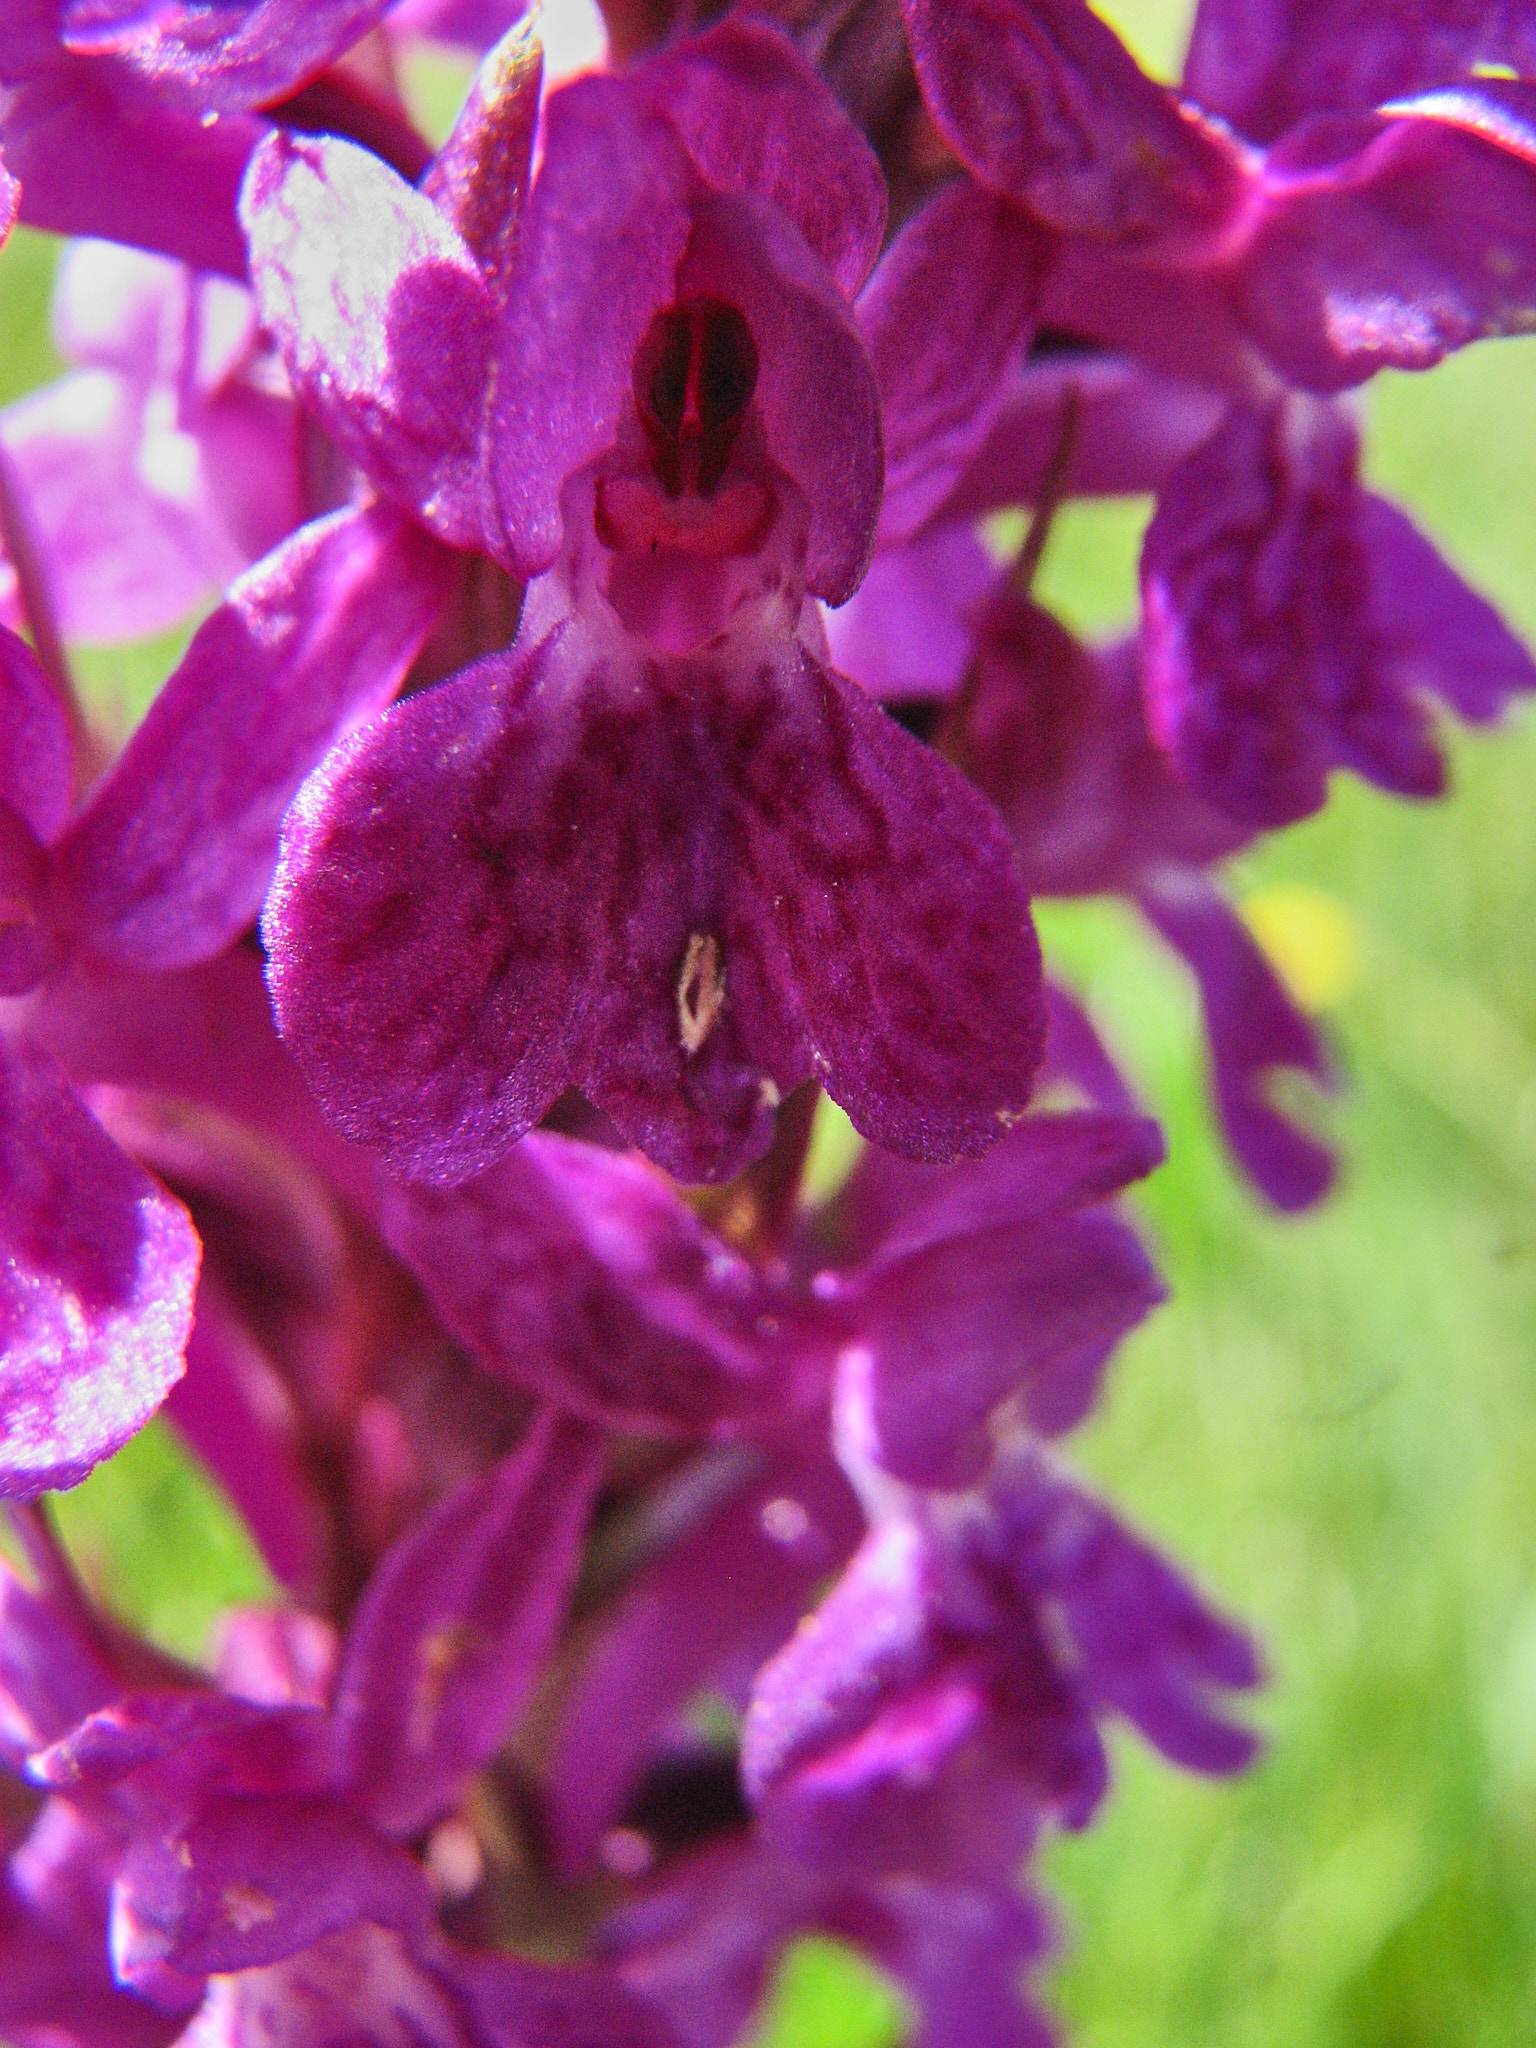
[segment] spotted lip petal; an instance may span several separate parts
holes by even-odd
[[[50,1059],[21,1041],[0,1037],[0,1228],[5,1256],[0,1288],[0,1407],[6,1421],[0,1445],[0,1497],[25,1498],[73,1484],[142,1427],[182,1372],[200,1252],[187,1213],[117,1148],[75,1097]]]
[[[520,654],[492,660],[396,708],[336,751],[296,800],[265,919],[279,1025],[330,1117],[410,1177],[453,1183],[488,1165],[575,1084],[664,1168],[688,1179],[725,1177],[765,1148],[777,1098],[815,1076],[875,1141],[926,1159],[984,1150],[1023,1106],[1044,1039],[1038,951],[1001,825],[960,777],[791,641],[668,659],[644,656],[571,620]]]
[[[1485,719],[1536,677],[1528,657],[1488,607],[1470,593],[1403,519],[1359,489],[1355,432],[1341,412],[1296,400],[1260,412],[1238,408],[1172,477],[1147,534],[1142,558],[1142,673],[1152,728],[1195,793],[1242,825],[1274,828],[1320,808],[1331,769],[1345,766],[1398,795],[1433,796],[1443,788],[1444,766],[1430,729],[1426,692]]]

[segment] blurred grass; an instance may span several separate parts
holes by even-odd
[[[1324,1113],[1349,1160],[1341,1191],[1317,1216],[1286,1224],[1262,1213],[1236,1181],[1211,1135],[1193,1003],[1184,978],[1116,906],[1050,906],[1041,920],[1049,951],[1080,984],[1167,1127],[1172,1156],[1141,1202],[1175,1297],[1119,1357],[1101,1415],[1075,1444],[1082,1467],[1262,1636],[1272,1681],[1255,1712],[1270,1740],[1265,1761],[1235,1787],[1193,1783],[1122,1742],[1117,1787],[1093,1831],[1053,1847],[1041,1878],[1063,1902],[1069,1937],[1049,1991],[1082,2048],[1499,2048],[1536,2039],[1536,967],[1536,722],[1523,716],[1512,731],[1456,741],[1454,800],[1414,809],[1340,780],[1327,813],[1245,859],[1234,876],[1258,927],[1325,1001],[1346,1090]],[[1425,378],[1381,378],[1367,397],[1370,479],[1404,503],[1528,634],[1536,633],[1536,341],[1473,349]],[[125,1614],[185,1654],[197,1652],[220,1605],[260,1594],[264,1581],[228,1509],[156,1426],[59,1506],[68,1537]],[[884,2048],[900,2032],[896,2009],[876,1978],[815,1941],[791,1953],[757,2038],[775,2048]],[[1069,507],[1051,541],[1041,593],[1081,630],[1108,631],[1130,619],[1142,506]],[[0,259],[0,398],[51,372],[40,310],[52,249],[20,232]],[[1176,67],[1179,1],[1116,0],[1101,7],[1163,71]],[[171,657],[165,649],[102,658],[89,677],[96,701],[153,687]]]

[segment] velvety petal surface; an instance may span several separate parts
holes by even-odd
[[[948,699],[958,692],[974,657],[973,621],[996,579],[996,570],[984,547],[967,525],[941,527],[907,546],[880,548],[854,597],[827,616],[828,641],[834,666],[885,704]]]
[[[1096,1705],[1120,1712],[1171,1760],[1193,1770],[1221,1773],[1242,1769],[1255,1754],[1255,1738],[1215,1711],[1221,1691],[1252,1689],[1260,1680],[1258,1660],[1248,1636],[1216,1615],[1156,1552],[1126,1531],[1102,1506],[1028,1453],[1006,1463],[988,1487],[999,1527],[998,1540],[1020,1594],[1034,1601],[1049,1597],[1057,1606],[1073,1647],[1075,1666]]]
[[[795,1303],[704,1226],[668,1182],[642,1159],[534,1131],[490,1171],[450,1191],[395,1187],[383,1198],[383,1228],[388,1241],[416,1274],[445,1325],[488,1372],[529,1387],[562,1407],[617,1428],[704,1432],[790,1408],[826,1384],[826,1346],[794,1342],[809,1336]]]
[[[139,1429],[181,1375],[199,1259],[198,1241],[186,1212],[116,1147],[73,1094],[52,1061],[20,1040],[0,1038],[0,1401],[0,1495],[25,1498],[75,1483]]]
[[[214,1977],[200,2010],[178,2042],[178,2048],[406,2048],[481,2048],[457,2004],[392,1931],[365,1924],[340,1929],[279,1963]]]
[[[250,241],[252,278],[263,322],[279,343],[296,389],[330,433],[381,489],[449,543],[509,559],[491,475],[490,406],[496,303],[474,254],[444,213],[369,152],[341,139],[278,133],[254,157],[241,196],[241,218]]]
[[[829,1572],[837,1570],[860,1540],[864,1526],[858,1503],[841,1471],[824,1452],[817,1456],[778,1454],[744,1484],[734,1468],[724,1470],[725,1499],[712,1509],[707,1494],[694,1504],[694,1526],[633,1580],[601,1631],[567,1712],[548,1785],[553,1843],[562,1868],[575,1876],[590,1868],[606,1830],[619,1822],[647,1755],[694,1696],[709,1689],[736,1705],[744,1703],[759,1665],[787,1639]]]
[[[491,1472],[468,1482],[411,1529],[388,1554],[370,1584],[347,1638],[334,1709],[349,1754],[350,1797],[381,1827],[399,1836],[413,1833],[447,1804],[459,1782],[496,1753],[562,1622],[603,1462],[603,1443],[586,1428],[547,1411],[520,1450]]]
[[[1297,1075],[1325,1090],[1334,1084],[1333,1069],[1320,1031],[1298,1009],[1240,917],[1205,879],[1183,874],[1150,879],[1137,900],[1152,925],[1190,964],[1199,988],[1212,1060],[1212,1083],[1223,1130],[1240,1164],[1265,1196],[1283,1211],[1299,1211],[1321,1199],[1333,1183],[1337,1164],[1332,1150],[1280,1109],[1271,1098],[1274,1082],[1283,1075]]]
[[[164,105],[129,78],[117,79],[89,61],[65,61],[19,78],[8,76],[5,58],[0,54],[0,81],[13,86],[0,113],[0,137],[9,170],[22,185],[21,216],[29,225],[59,233],[100,236],[160,250],[204,269],[243,279],[247,259],[236,216],[236,202],[247,161],[265,125],[244,115],[225,115],[207,127],[192,113]]]
[[[136,71],[162,96],[201,115],[207,109],[236,113],[280,99],[345,51],[386,12],[389,0],[214,0],[214,4],[171,0],[145,5],[143,0],[66,0],[60,11],[64,45],[81,55],[112,56]]]
[[[968,469],[1019,372],[1032,336],[1040,293],[1055,253],[1055,240],[998,197],[961,178],[942,191],[901,230],[858,302],[858,322],[873,360],[883,411],[886,451],[886,483],[880,530],[884,545],[917,533]]]
[[[67,821],[74,797],[74,750],[67,718],[58,693],[29,645],[17,635],[0,626],[0,803],[11,807],[41,843],[54,839]]]
[[[1377,0],[1201,0],[1190,42],[1183,84],[1192,97],[1253,139],[1267,143],[1309,113],[1364,111],[1392,99],[1471,77],[1479,67],[1506,66],[1526,76],[1536,74],[1536,20],[1522,0],[1428,0],[1428,4],[1382,6]]]
[[[1298,400],[1260,413],[1237,409],[1170,479],[1143,545],[1142,671],[1152,728],[1194,791],[1245,825],[1272,827],[1295,821],[1322,806],[1329,769],[1346,765],[1399,795],[1435,795],[1443,785],[1443,766],[1421,709],[1376,627],[1371,564],[1362,527],[1355,432],[1342,415]]]
[[[5,166],[4,159],[0,156],[0,245],[1,247],[15,222],[20,202],[20,188]]]
[[[1265,163],[1254,219],[1234,279],[1242,320],[1282,375],[1294,384],[1323,392],[1347,387],[1386,367],[1422,371],[1478,337],[1528,332],[1536,318],[1536,86],[1492,79],[1395,102],[1386,115],[1308,120],[1282,138]]]
[[[134,967],[184,965],[222,950],[253,920],[270,879],[281,818],[300,783],[337,737],[392,696],[433,624],[448,584],[443,551],[387,507],[378,506],[313,522],[240,580],[195,637],[181,665],[57,851],[57,868],[78,928],[97,952]]]
[[[1082,0],[904,0],[904,10],[923,94],[945,138],[976,177],[1064,233],[1107,238],[1144,249],[1176,251],[1220,234],[1241,202],[1243,167],[1240,150],[1143,74],[1113,32]]]
[[[542,51],[534,18],[527,17],[504,35],[480,66],[453,129],[421,181],[421,189],[458,229],[501,305],[510,285],[528,189],[541,99]]]
[[[724,1177],[764,1148],[778,1097],[815,1075],[869,1137],[929,1159],[984,1149],[1024,1105],[1044,1035],[1037,948],[1001,826],[965,782],[843,680],[782,641],[671,660],[642,658],[570,621],[518,655],[490,662],[396,708],[337,750],[291,811],[266,923],[279,1025],[332,1119],[414,1177],[452,1183],[486,1167],[574,1083],[664,1168],[690,1179]]]
[[[213,1798],[204,1802],[190,1822],[165,1834],[146,1832],[132,1842],[115,1888],[112,1927],[113,1964],[122,1982],[152,1986],[166,1969],[186,1978],[264,1967],[362,1921],[397,1928],[420,1926],[430,1907],[421,1868],[408,1854],[382,1839],[339,1802],[281,1797]]]
[[[885,185],[875,153],[829,89],[783,35],[763,23],[732,18],[665,51],[635,75],[636,89],[678,130],[699,173],[718,190],[756,194],[790,218],[847,295],[854,295],[867,277],[880,250],[886,215]]]
[[[677,267],[688,240],[698,179],[676,130],[660,115],[647,111],[626,81],[595,75],[578,79],[547,97],[543,118],[543,160],[525,217],[521,254],[496,347],[499,370],[495,404],[495,482],[515,570],[532,576],[556,559],[562,536],[560,493],[567,476],[611,447],[630,388],[634,354],[654,315],[675,297]]]

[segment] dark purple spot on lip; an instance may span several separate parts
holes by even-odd
[[[691,492],[708,499],[721,484],[758,379],[759,357],[747,322],[735,307],[713,297],[689,298],[655,316],[634,357],[633,390],[653,466],[669,497]]]

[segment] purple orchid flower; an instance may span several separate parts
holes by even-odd
[[[531,581],[517,644],[360,731],[309,783],[291,815],[265,925],[279,1023],[329,1115],[411,1177],[452,1182],[488,1165],[574,1084],[663,1165],[691,1179],[720,1178],[764,1149],[781,1096],[817,1077],[876,1140],[926,1158],[980,1150],[1025,1101],[1042,1034],[1037,953],[1006,841],[984,803],[824,663],[811,595],[846,598],[866,564],[880,493],[880,438],[873,377],[843,296],[868,273],[884,225],[880,176],[863,140],[776,34],[732,23],[624,78],[580,79],[547,100],[540,174],[522,216],[487,195],[520,183],[533,124],[526,81],[503,86],[498,55],[422,196],[347,145],[272,141],[256,157],[243,199],[259,299],[300,391],[375,482],[453,546],[482,549]]]
[[[101,643],[143,637],[174,626],[304,521],[298,413],[259,347],[250,295],[232,283],[112,244],[81,242],[67,249],[58,273],[53,308],[54,339],[75,368],[55,383],[30,393],[0,414],[0,441],[40,545],[60,629],[67,640]]]
[[[602,1943],[632,1986],[660,2005],[690,2048],[725,2048],[750,2017],[776,1953],[799,1931],[835,1932],[881,1961],[913,2000],[923,2042],[1045,2040],[1043,2025],[1020,2002],[1019,1976],[1048,1946],[1048,1923],[1017,1887],[1018,1868],[1049,1816],[1084,1825],[1107,1779],[1098,1718],[1120,1712],[1188,1767],[1230,1772],[1248,1761],[1253,1740],[1213,1711],[1213,1694],[1257,1682],[1247,1640],[1210,1614],[1174,1573],[1002,1422],[1003,1453],[973,1426],[998,1396],[951,1408],[925,1374],[971,1349],[974,1303],[1004,1290],[935,1284],[939,1266],[974,1278],[983,1263],[1019,1257],[1030,1232],[1001,1222],[1053,1188],[1065,1199],[1103,1197],[1123,1178],[1132,1122],[1033,1118],[981,1164],[939,1172],[869,1155],[820,1229],[867,1263],[848,1270],[855,1292],[878,1274],[903,1312],[868,1314],[837,1355],[838,1456],[860,1491],[807,1433],[780,1438],[754,1471],[720,1473],[721,1502],[676,1494],[689,1533],[632,1582],[607,1620],[571,1705],[549,1778],[551,1840],[571,1876],[598,1866],[640,1882],[641,1898],[606,1927]],[[1052,1435],[1082,1412],[1082,1345],[1030,1316],[1049,1355],[1020,1386],[1033,1428]],[[741,1764],[752,1817],[721,1794],[723,1756],[687,1713],[701,1695],[746,1711]],[[842,1574],[811,1622],[791,1627],[839,1565]]]
[[[1197,793],[1245,825],[1285,823],[1321,806],[1329,768],[1345,764],[1404,794],[1437,793],[1442,771],[1417,700],[1426,686],[1472,717],[1489,718],[1533,677],[1523,652],[1398,517],[1359,491],[1354,426],[1336,409],[1282,391],[1334,392],[1387,366],[1422,369],[1475,338],[1528,326],[1536,283],[1536,133],[1531,85],[1475,76],[1487,47],[1520,64],[1531,47],[1497,9],[1420,8],[1362,49],[1359,12],[1346,6],[1242,8],[1207,0],[1192,47],[1189,88],[1227,118],[1252,107],[1268,150],[1256,148],[1142,75],[1109,29],[1076,0],[969,0],[943,13],[915,0],[906,9],[919,74],[938,125],[992,203],[1012,202],[1048,251],[1033,317],[1141,359],[1144,374],[1129,467],[1168,501],[1147,539],[1144,673],[1155,731]],[[1031,495],[1030,382],[994,344],[997,391],[891,537],[908,538],[944,490],[957,510]],[[1417,650],[1430,605],[1418,599],[1406,649],[1379,612],[1384,587],[1407,603],[1408,575],[1385,559],[1396,548],[1415,557],[1445,609],[1435,628],[1457,657],[1425,665]],[[1189,377],[1225,395],[1231,409],[1171,467]],[[1107,367],[1089,362],[1082,380],[1087,485],[1103,470],[1096,439]],[[1369,113],[1362,100],[1371,81],[1399,96]],[[1277,129],[1283,72],[1294,126]]]
[[[1246,336],[1290,383],[1325,392],[1357,382],[1385,365],[1421,369],[1478,336],[1519,330],[1529,322],[1536,281],[1536,154],[1531,86],[1474,76],[1478,35],[1437,34],[1439,9],[1416,10],[1416,24],[1392,23],[1396,52],[1381,67],[1398,91],[1381,110],[1357,111],[1369,63],[1339,71],[1322,62],[1308,78],[1297,124],[1261,150],[1143,75],[1113,32],[1080,0],[904,0],[914,57],[930,110],[952,148],[980,183],[1020,206],[1045,227],[1083,244],[1091,275],[1095,247],[1116,263],[1211,284],[1228,332]],[[1248,7],[1208,0],[1195,50],[1211,52],[1224,35],[1253,40]],[[1332,7],[1334,53],[1360,38]],[[1291,9],[1290,34],[1309,41],[1301,10]],[[1196,73],[1220,78],[1221,65],[1207,54]],[[1527,48],[1514,33],[1505,45],[1518,58]],[[1435,86],[1402,97],[1404,83]]]
[[[463,1953],[437,1931],[427,1870],[401,1846],[449,1808],[455,1788],[499,1747],[562,1617],[603,1455],[593,1433],[545,1414],[513,1456],[461,1487],[389,1553],[339,1645],[324,1624],[296,1614],[236,1616],[224,1639],[221,1688],[161,1660],[149,1691],[98,1633],[94,1639],[5,1574],[2,1706],[6,1749],[50,1795],[39,1823],[11,1863],[11,1889],[25,1911],[42,1916],[51,1866],[39,1848],[59,1840],[97,1873],[90,1887],[73,1878],[74,1919],[62,1947],[75,1971],[110,1950],[119,1991],[80,2032],[89,2047],[158,2038],[155,2011],[193,2017],[184,2039],[233,2048],[256,2022],[306,2044],[345,2039],[392,2041],[408,2013],[420,2039],[449,2048],[504,2048],[514,2039],[564,2048],[563,2012],[578,2011],[608,2038],[646,2048],[663,2038],[641,2007],[595,1969],[562,1971]]]

